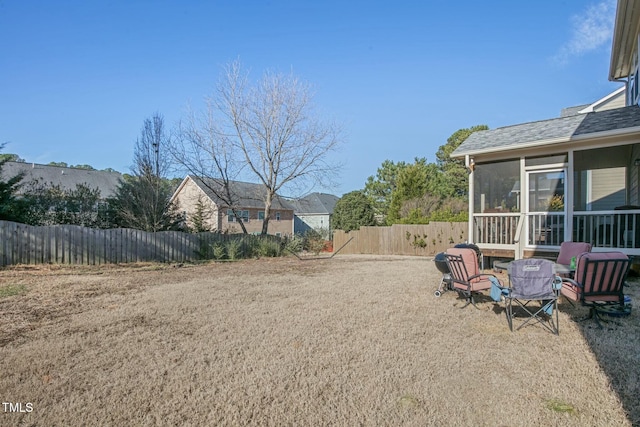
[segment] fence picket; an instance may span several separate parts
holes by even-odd
[[[333,232],[333,248],[340,248],[353,238],[339,253],[344,254],[417,255],[432,256],[447,249],[456,243],[462,243],[468,234],[466,222],[432,222],[425,225],[415,225],[395,224],[391,226],[383,227],[370,226],[347,232],[338,229]]]
[[[226,242],[235,236],[209,232],[194,234],[170,231],[154,233],[130,229],[94,229],[72,225],[33,226],[7,221],[0,221],[0,266],[19,264],[35,264],[42,263],[99,265],[109,263],[148,262],[190,262],[200,259],[199,251],[215,242]],[[241,236],[242,245],[248,245],[254,236]]]
[[[48,263],[98,265],[108,263],[147,262],[189,262],[199,259],[199,252],[215,243],[228,241],[235,236],[207,232],[194,234],[178,232],[161,232],[153,233],[130,229],[93,229],[79,226],[63,225],[37,227],[8,221],[0,221],[0,265]],[[433,222],[427,225],[395,225],[388,227],[362,227],[358,230],[347,233],[340,230],[333,231],[333,248],[339,248],[353,238],[341,251],[342,254],[359,254],[433,255],[467,239],[467,223]],[[255,236],[241,236],[240,241],[242,252],[247,250]]]

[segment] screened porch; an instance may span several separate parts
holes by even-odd
[[[545,156],[532,154],[519,157],[487,161],[476,158],[470,178],[470,190],[474,196],[470,200],[470,234],[481,249],[519,258],[537,252],[553,253],[558,251],[562,241],[579,241],[591,243],[595,250],[618,249],[630,255],[640,255],[640,201],[638,197],[638,184],[640,164],[640,144],[629,144],[612,147],[577,149]]]

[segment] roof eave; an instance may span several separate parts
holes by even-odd
[[[613,81],[628,77],[631,71],[630,56],[631,51],[635,48],[638,26],[640,19],[640,6],[634,0],[618,0],[613,36],[609,74],[609,80]]]
[[[490,149],[470,150],[457,153],[452,153],[451,158],[463,158],[467,156],[490,154],[507,151],[515,151],[544,146],[547,146],[570,142],[576,142],[588,140],[594,140],[622,136],[636,133],[640,133],[640,126],[604,131],[572,136],[527,142],[525,143],[515,144],[511,146],[494,147]]]

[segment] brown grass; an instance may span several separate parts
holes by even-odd
[[[559,338],[534,325],[511,334],[502,311],[488,299],[481,299],[479,311],[471,307],[460,310],[462,303],[452,292],[435,299],[433,295],[440,277],[431,259],[408,257],[339,256],[330,260],[300,261],[292,258],[177,267],[156,264],[91,268],[18,268],[0,271],[0,287],[10,285],[23,291],[0,299],[0,397],[3,402],[32,402],[32,413],[0,413],[0,425],[416,425],[555,426],[640,425],[638,311],[603,330],[572,320],[586,314],[586,309],[562,303]],[[640,301],[636,283],[627,288],[635,301]]]

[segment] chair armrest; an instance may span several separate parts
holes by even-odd
[[[562,283],[568,283],[579,288],[583,288],[583,286],[581,284],[570,278],[563,277],[562,279]]]
[[[482,277],[488,278],[492,277],[495,278],[502,286],[502,283],[498,277],[492,274],[486,273],[481,273],[479,274],[473,275],[468,277],[468,281],[472,281],[473,279],[480,278],[484,278]]]
[[[562,277],[558,276],[555,276],[552,285],[553,289],[556,290],[556,291],[561,289],[562,287],[563,280]]]

